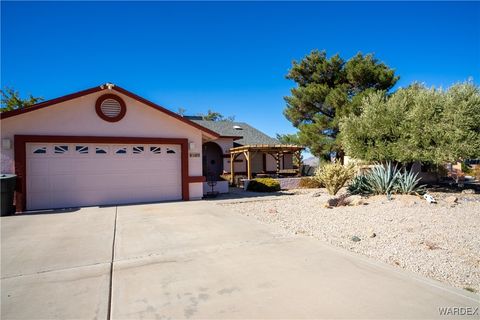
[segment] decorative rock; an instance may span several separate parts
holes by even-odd
[[[465,189],[460,193],[465,194],[475,194],[475,190],[473,189]]]
[[[372,238],[376,237],[376,233],[372,232],[374,233],[371,233],[370,238]]]
[[[445,198],[445,201],[448,203],[453,204],[457,203],[458,199],[457,197],[453,196],[449,196]]]
[[[315,192],[310,196],[314,197],[318,197],[322,195],[322,192],[318,191],[316,192]]]
[[[353,195],[348,197],[344,200],[347,205],[354,206],[363,205],[364,203],[363,199],[362,198],[360,195]]]
[[[435,198],[431,195],[430,194],[426,194],[425,193],[424,198],[429,204],[436,203],[436,202]]]
[[[350,239],[354,242],[358,242],[362,240],[358,237],[356,236],[354,236]]]
[[[338,199],[336,198],[331,198],[329,199],[328,199],[325,205],[329,207],[333,207],[337,206],[338,203]]]

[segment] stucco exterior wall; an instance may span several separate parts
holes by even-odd
[[[168,115],[158,111],[116,91],[104,90],[42,109],[0,120],[2,139],[10,139],[12,143],[11,149],[1,149],[1,167],[2,173],[14,173],[14,153],[13,139],[15,134],[28,135],[56,135],[79,136],[105,136],[128,137],[180,138],[185,138],[194,143],[195,148],[187,151],[202,154],[202,131]],[[101,119],[95,111],[95,103],[98,97],[107,93],[112,93],[118,95],[125,101],[127,108],[126,116],[118,122],[108,122]],[[189,176],[202,176],[202,156],[189,158]],[[191,199],[199,198],[203,195],[202,183],[196,183],[189,186]]]
[[[280,168],[288,169],[292,169],[293,167],[293,154],[285,154],[284,157],[283,162],[284,160],[284,165],[282,162],[283,167]]]
[[[253,155],[252,154],[251,162],[252,160],[251,168],[253,173],[263,172],[263,153],[258,153]]]
[[[276,162],[273,156],[269,154],[267,154],[266,157],[266,170],[269,171],[276,171]]]

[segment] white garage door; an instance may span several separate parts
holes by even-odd
[[[120,204],[172,200],[178,200],[182,199],[181,174],[181,152],[179,145],[115,145],[109,144],[27,143],[26,147],[27,203],[27,210],[75,207],[84,206]]]

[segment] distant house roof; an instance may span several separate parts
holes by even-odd
[[[235,141],[235,145],[267,144],[277,144],[281,143],[278,140],[271,137],[244,122],[218,121],[212,121],[199,119],[199,117],[193,116],[184,116],[189,120],[196,123],[201,126],[211,130],[217,133],[222,137],[237,137]]]

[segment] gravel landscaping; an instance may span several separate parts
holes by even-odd
[[[221,203],[237,212],[254,217],[263,222],[274,224],[278,229],[286,232],[311,236],[334,245],[404,268],[479,294],[480,287],[480,194],[442,193],[431,193],[437,200],[437,204],[428,204],[424,199],[414,196],[394,196],[390,201],[384,195],[365,198],[362,205],[328,208],[324,205],[330,197],[324,189],[313,189],[303,190],[297,189],[276,197],[252,198]]]

